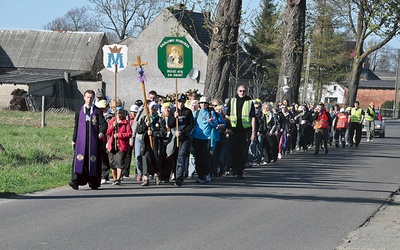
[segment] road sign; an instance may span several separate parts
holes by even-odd
[[[164,37],[164,38],[158,47],[158,66],[164,77],[169,78],[186,78],[186,77],[192,69],[193,65],[193,52],[192,48],[190,44],[185,37]]]
[[[113,44],[111,45],[104,45],[102,49],[103,49],[103,63],[106,69],[116,73],[123,70],[127,67],[128,55],[128,49],[126,45],[123,45]]]

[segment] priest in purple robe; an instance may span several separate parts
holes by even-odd
[[[92,90],[86,90],[84,94],[84,99],[85,103],[76,114],[74,131],[72,141],[72,146],[75,150],[73,162],[72,177],[69,185],[75,190],[79,189],[79,185],[84,185],[89,184],[90,189],[97,189],[100,187],[101,175],[102,154],[104,154],[103,150],[101,146],[101,141],[106,133],[107,128],[107,124],[103,115],[101,109],[97,109],[95,105],[92,104],[95,97],[95,92]]]

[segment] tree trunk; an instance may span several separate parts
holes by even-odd
[[[349,83],[348,89],[348,93],[346,97],[346,106],[353,106],[356,100],[357,96],[358,89],[360,77],[362,72],[363,64],[364,61],[359,60],[359,56],[355,56],[354,60],[352,64],[351,79]]]
[[[303,61],[304,45],[305,23],[306,0],[288,0],[283,19],[283,23],[284,31],[282,57],[278,83],[278,88],[276,98],[277,103],[278,102],[288,98],[289,103],[298,102],[298,92],[300,84]],[[287,86],[285,86],[286,81],[285,78],[287,79]]]
[[[204,92],[205,96],[212,98],[217,98],[223,100],[228,97],[229,77],[235,50],[236,50],[240,20],[240,16],[242,4],[242,0],[220,0],[218,6],[216,18],[213,28],[213,32],[208,55],[207,67],[207,71]]]

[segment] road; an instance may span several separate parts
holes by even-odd
[[[398,120],[387,120],[386,138],[376,138],[373,143],[366,143],[364,137],[359,148],[329,148],[329,153],[316,156],[311,152],[296,152],[273,164],[245,169],[245,180],[238,180],[232,177],[224,177],[210,183],[196,184],[191,178],[180,188],[169,185],[143,187],[132,179],[125,180],[122,186],[104,185],[99,191],[83,187],[77,191],[67,186],[42,192],[0,200],[1,227],[0,232],[0,249],[298,249],[335,249],[349,233],[361,226],[385,201],[393,192],[399,189],[400,177],[399,159],[400,137]]]

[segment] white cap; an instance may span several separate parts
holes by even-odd
[[[139,111],[139,107],[137,105],[133,104],[130,108],[130,111],[137,112]]]
[[[345,110],[344,108],[340,108],[340,112],[342,113],[346,111]]]

